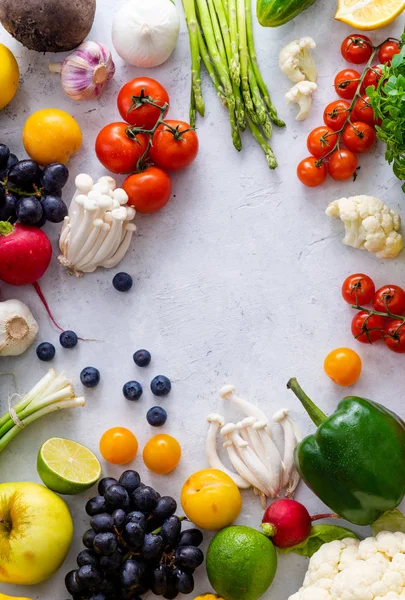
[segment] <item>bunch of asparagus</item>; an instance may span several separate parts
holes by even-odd
[[[286,124],[277,116],[277,112],[271,101],[268,89],[263,79],[258,66],[254,43],[251,0],[182,0],[189,34],[192,66],[192,75],[190,117],[191,126],[195,126],[197,112],[204,117],[205,110],[201,82],[201,58],[216,89],[217,94],[223,106],[228,109],[234,146],[239,152],[242,148],[241,133],[248,126],[265,153],[269,167],[273,169],[277,167],[276,158],[268,142],[272,132],[272,123],[282,128]]]

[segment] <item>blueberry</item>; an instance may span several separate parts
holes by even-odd
[[[68,210],[66,205],[63,200],[59,197],[55,195],[46,195],[42,200],[42,207],[48,221],[55,223],[61,223],[68,214]]]
[[[136,381],[130,381],[126,383],[125,383],[122,390],[123,392],[124,397],[128,400],[134,401],[138,400],[141,396],[143,391],[142,386]]]
[[[160,375],[154,378],[151,383],[150,386],[152,393],[157,396],[165,396],[169,394],[171,390],[171,382],[166,376]]]
[[[42,342],[44,343],[41,343],[37,346],[36,351],[37,357],[42,361],[46,361],[44,362],[51,361],[54,357],[56,352],[55,348],[52,344],[47,342]]]
[[[145,367],[149,365],[151,361],[151,356],[150,352],[144,349],[139,349],[141,350],[136,351],[133,356],[133,359],[136,365],[140,367]]]
[[[115,289],[121,292],[126,292],[130,290],[133,284],[133,282],[132,277],[128,274],[124,272],[119,272],[121,273],[116,274],[113,279],[113,285]]]
[[[78,342],[78,338],[75,332],[68,330],[61,333],[59,339],[61,346],[68,349],[72,348],[76,346]]]
[[[69,172],[66,166],[60,163],[52,163],[45,167],[42,173],[41,181],[42,185],[47,192],[54,193],[59,192],[65,185],[67,181],[69,176]]]
[[[16,209],[16,215],[19,222],[26,225],[33,225],[40,221],[43,216],[43,208],[39,200],[33,197],[23,196],[25,197],[21,197],[17,204]]]
[[[146,417],[148,422],[151,426],[158,427],[163,426],[167,419],[167,413],[162,407],[155,406],[148,410]]]
[[[81,371],[80,376],[81,383],[88,388],[94,388],[99,384],[100,380],[100,373],[97,368],[91,367],[86,367]]]

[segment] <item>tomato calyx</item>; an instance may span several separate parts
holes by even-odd
[[[361,282],[354,284],[356,299],[356,304],[352,304],[351,307],[355,310],[367,313],[367,317],[362,324],[362,325],[358,334],[354,336],[356,340],[364,334],[371,345],[373,342],[370,338],[370,333],[374,331],[380,331],[383,333],[381,337],[387,338],[391,338],[399,342],[400,338],[399,333],[401,329],[405,324],[405,315],[396,315],[390,311],[388,305],[389,299],[384,298],[384,302],[386,306],[386,310],[385,312],[367,308],[360,305],[357,301],[357,290]],[[394,331],[389,333],[383,328],[368,328],[368,322],[372,316],[376,316],[392,320],[396,320],[400,322],[398,326]]]

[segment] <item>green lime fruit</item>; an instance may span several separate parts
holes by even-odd
[[[95,455],[88,449],[82,445],[74,441],[61,438],[51,438],[42,445],[39,451],[37,459],[37,471],[44,484],[51,490],[60,494],[69,495],[75,495],[83,492],[87,490],[97,482],[101,475],[101,467],[99,462]]]
[[[206,559],[207,574],[210,582],[217,594],[226,600],[256,600],[265,593],[273,581],[277,567],[277,553],[271,541],[264,535],[255,529],[245,526],[230,526],[220,531],[212,540],[209,547]]]

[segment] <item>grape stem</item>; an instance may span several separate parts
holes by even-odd
[[[162,526],[152,531],[153,536],[154,535],[161,533],[162,529]],[[189,521],[189,519],[185,516],[180,516],[179,519],[181,521]]]

